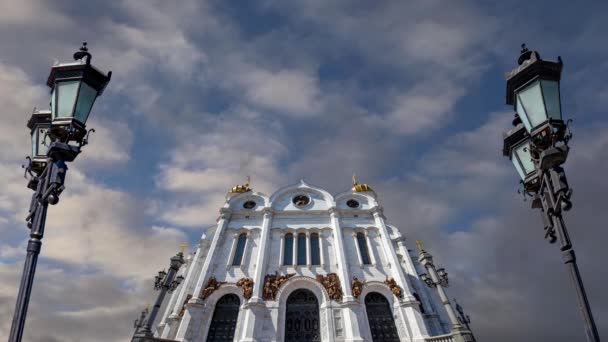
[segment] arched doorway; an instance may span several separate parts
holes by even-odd
[[[226,294],[219,299],[215,306],[214,312],[207,337],[207,342],[216,342],[233,341],[234,339],[235,330],[240,306],[240,299],[234,294]]]
[[[387,299],[382,295],[375,292],[370,292],[365,298],[365,302],[368,321],[373,341],[396,342],[400,341],[395,324],[390,306]]]
[[[316,297],[311,291],[303,289],[299,289],[291,293],[287,299],[286,306],[285,333],[284,341],[303,342],[310,342],[321,341],[319,326],[319,305]]]

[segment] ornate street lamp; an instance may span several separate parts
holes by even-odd
[[[174,256],[170,258],[170,265],[168,273],[165,270],[159,271],[154,280],[154,289],[160,291],[155,303],[148,317],[140,327],[137,327],[133,336],[132,341],[150,341],[146,338],[152,338],[154,334],[151,327],[155,320],[159,310],[164,300],[166,293],[170,293],[177,289],[177,288],[185,278],[182,275],[175,277],[180,268],[184,264],[183,251],[180,251]]]
[[[504,143],[503,154],[512,160],[524,186],[524,194],[533,197],[531,207],[541,210],[546,238],[551,243],[555,243],[559,240],[563,259],[569,271],[576,290],[578,302],[584,318],[587,341],[599,342],[599,336],[578,268],[573,247],[561,213],[572,208],[570,198],[572,192],[568,185],[565,173],[561,165],[566,161],[569,150],[568,143],[572,136],[568,129],[568,122],[563,122],[560,95],[560,80],[563,63],[559,56],[557,62],[542,60],[537,51],[530,51],[522,44],[522,51],[518,61],[519,66],[507,74],[507,90],[506,103],[513,106],[516,112],[513,122],[514,128],[504,134]]]
[[[21,342],[38,258],[40,252],[44,233],[48,204],[57,204],[64,187],[65,177],[68,169],[66,162],[73,161],[87,142],[87,133],[85,124],[96,97],[100,95],[110,79],[111,73],[104,75],[90,64],[91,56],[84,43],[80,50],[74,54],[75,63],[61,64],[52,67],[48,83],[52,94],[50,111],[34,110],[27,124],[32,138],[32,157],[27,157],[29,163],[26,169],[26,177],[29,173],[28,188],[34,190],[26,222],[30,232],[25,263],[10,332],[9,342]],[[79,145],[69,144],[74,142]],[[86,61],[80,61],[86,57]]]
[[[425,268],[428,271],[419,275],[420,278],[428,287],[436,289],[450,320],[452,337],[455,342],[463,342],[474,341],[473,335],[469,328],[461,323],[449,300],[444,288],[449,286],[448,275],[444,268],[437,269],[433,261],[432,255],[423,249],[421,241],[416,241],[419,252],[419,256],[418,260]]]

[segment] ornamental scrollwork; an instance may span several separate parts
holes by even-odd
[[[236,286],[241,287],[243,291],[243,297],[246,299],[250,299],[252,295],[254,282],[252,278],[241,278],[236,284]]]
[[[337,301],[341,300],[343,295],[338,275],[335,273],[330,273],[325,276],[321,275],[316,275],[316,280],[322,284],[328,292],[330,299]]]
[[[402,289],[397,284],[394,278],[385,278],[387,279],[383,282],[390,288],[392,292],[396,297],[401,298],[402,296]]]
[[[264,281],[263,294],[263,298],[267,300],[275,300],[279,289],[287,280],[295,275],[295,273],[288,274],[284,275],[280,275],[276,272],[272,275],[266,275]]]
[[[218,289],[221,285],[226,284],[226,282],[218,282],[215,277],[211,277],[208,281],[206,285],[202,290],[200,296],[203,300],[209,297],[214,291]]]
[[[352,282],[351,285],[352,293],[354,298],[359,298],[360,294],[361,295],[364,283],[364,280],[363,282],[361,281],[356,277],[354,277]]]

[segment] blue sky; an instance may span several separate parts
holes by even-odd
[[[501,132],[509,128],[513,110],[504,104],[505,90],[504,73],[514,67],[523,41],[547,60],[563,57],[562,97],[565,116],[574,119],[572,153],[566,169],[575,192],[573,210],[567,217],[600,332],[608,332],[608,300],[602,294],[604,250],[600,244],[606,234],[602,228],[606,218],[603,201],[608,141],[604,109],[608,103],[608,48],[605,42],[607,6],[602,2],[530,1],[278,1],[267,0],[255,2],[183,0],[179,2],[123,0],[108,2],[5,0],[0,2],[0,103],[3,121],[0,130],[0,237],[0,337],[8,334],[27,233],[23,220],[30,196],[19,168],[30,147],[25,123],[33,107],[48,106],[46,78],[54,60],[67,61],[83,41],[88,41],[95,66],[115,72],[110,85],[93,110],[89,126],[97,128],[86,151],[71,166],[60,204],[51,208],[26,334],[29,341],[77,341],[85,333],[91,341],[124,340],[131,334],[131,323],[142,306],[152,301],[151,279],[184,240],[194,245],[206,228],[214,223],[227,190],[251,175],[254,189],[268,193],[302,178],[335,194],[349,188],[352,172],[376,189],[390,221],[400,228],[410,241],[422,239],[454,279],[450,291],[469,312],[480,340],[503,341],[582,341],[583,333],[572,292],[557,249],[543,241],[540,219],[517,194],[517,176],[509,161],[501,156]]]

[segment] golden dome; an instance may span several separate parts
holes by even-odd
[[[355,176],[353,173],[353,184],[352,191],[356,192],[373,191],[371,187],[369,185],[365,184],[361,184],[357,183],[356,178],[355,180]]]
[[[244,193],[252,190],[251,189],[249,186],[250,181],[250,177],[248,175],[246,184],[242,185],[237,185],[231,188],[230,193]]]

